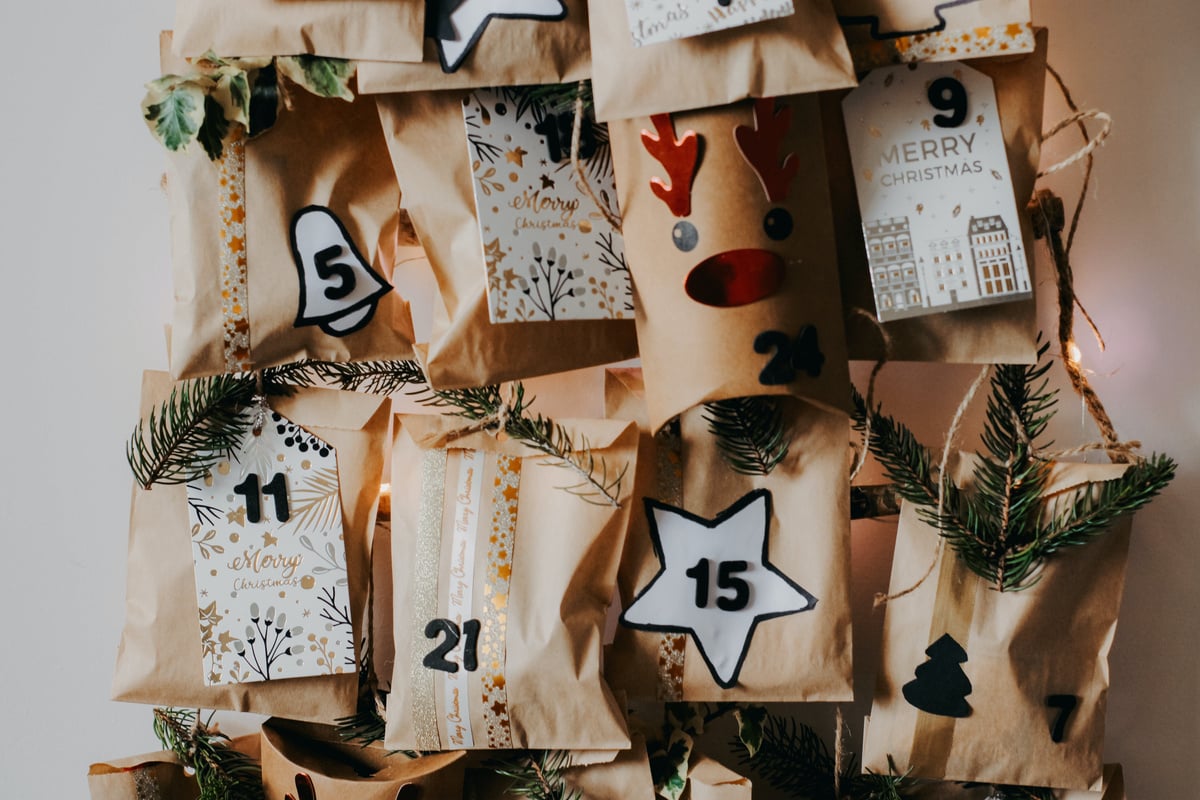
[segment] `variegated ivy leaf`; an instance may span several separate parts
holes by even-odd
[[[686,787],[690,758],[693,747],[693,739],[689,734],[681,730],[673,730],[669,738],[664,751],[661,756],[660,770],[656,776],[656,788],[658,795],[668,800],[678,800]]]
[[[215,99],[213,93],[204,96],[204,118],[197,135],[198,140],[211,160],[216,162],[223,154],[223,142],[229,131],[229,122],[225,116],[225,112],[221,104]]]
[[[276,58],[276,67],[279,73],[316,95],[323,97],[335,97],[348,101],[355,99],[349,83],[355,72],[356,67],[353,61],[309,55],[280,57]]]
[[[763,733],[763,724],[767,715],[767,709],[760,705],[749,705],[735,709],[734,715],[738,725],[738,737],[747,750],[750,757],[754,757],[762,745]]]
[[[211,95],[223,110],[225,119],[231,123],[237,123],[247,128],[249,124],[251,89],[247,73],[237,66],[222,66],[214,72],[213,77],[216,82]]]
[[[179,151],[188,147],[197,137],[204,122],[206,110],[206,98],[213,82],[205,77],[187,78],[174,75],[168,75],[147,84],[147,93],[142,103],[143,116],[152,134],[171,151]]]

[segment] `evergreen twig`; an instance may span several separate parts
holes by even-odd
[[[543,750],[539,751],[525,751],[503,760],[489,761],[487,765],[497,774],[512,779],[514,784],[507,790],[509,794],[536,800],[582,800],[582,794],[578,789],[568,789],[563,779],[563,772],[570,767],[570,752],[561,750]]]
[[[722,456],[735,472],[750,475],[767,475],[787,456],[790,443],[779,398],[758,396],[734,398],[704,404],[704,416],[710,432],[715,436]]]
[[[163,747],[175,753],[185,765],[193,769],[200,791],[199,800],[263,800],[261,766],[253,758],[232,748],[229,737],[209,728],[208,722],[199,721],[199,711],[169,708],[154,708],[154,732]]]

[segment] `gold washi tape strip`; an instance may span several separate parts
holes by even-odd
[[[413,589],[411,613],[414,624],[411,632],[410,661],[413,725],[419,751],[436,751],[441,749],[437,720],[435,696],[435,675],[422,663],[428,646],[423,625],[437,617],[437,594],[439,579],[442,527],[448,452],[445,448],[426,451],[422,465],[422,491],[418,525],[416,550],[413,562]]]
[[[233,134],[219,163],[219,192],[221,284],[224,368],[227,373],[251,370],[250,336],[248,314],[247,266],[245,215],[245,180],[246,158],[244,137],[239,130]]]
[[[482,610],[479,663],[483,671],[482,682],[483,717],[489,748],[513,748],[505,672],[508,607],[517,521],[521,463],[520,457],[500,455],[497,460],[497,469],[491,500],[492,510],[490,535],[488,539],[487,568]]]

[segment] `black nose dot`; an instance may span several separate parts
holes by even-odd
[[[763,227],[767,236],[773,240],[778,241],[785,239],[793,233],[794,223],[790,212],[783,208],[774,208],[764,216]]]
[[[686,220],[682,220],[675,225],[672,231],[672,240],[677,249],[684,252],[688,252],[694,249],[698,243],[698,232],[694,225]]]

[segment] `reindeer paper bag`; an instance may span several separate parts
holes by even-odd
[[[615,288],[629,273],[619,246],[620,233],[610,227],[592,201],[578,191],[568,154],[560,146],[552,152],[548,141],[570,117],[554,117],[525,89],[500,89],[483,97],[455,92],[428,92],[379,96],[379,107],[395,168],[405,186],[406,203],[434,270],[440,296],[434,307],[432,333],[422,360],[431,384],[438,388],[476,386],[622,360],[636,355],[636,338],[624,291]],[[525,146],[510,141],[475,142],[483,128],[523,114],[523,132],[547,131]],[[574,315],[587,302],[588,318],[564,318],[564,307]],[[606,141],[596,140],[596,160],[608,153]]]
[[[981,306],[884,322],[892,360],[935,361],[958,363],[1032,363],[1035,359],[1037,330],[1035,297],[1001,304]],[[857,311],[875,312],[876,296],[872,286],[872,266],[868,257],[841,107],[841,94],[822,95],[826,143],[843,300],[845,304],[847,341],[850,358],[876,360],[884,355],[883,341],[875,323]],[[1040,152],[1047,32],[1040,30],[1035,53],[973,60],[966,64],[992,80],[1021,229],[1021,247],[1033,272],[1034,239],[1025,205],[1033,192]]]
[[[464,753],[460,751],[432,754],[414,758],[375,746],[348,745],[338,737],[336,730],[328,726],[305,724],[274,718],[266,721],[261,728],[263,781],[265,800],[414,800],[418,798],[458,798],[462,795]]]
[[[938,530],[922,519],[913,504],[903,504],[889,591],[896,593],[916,584],[915,590],[890,602],[885,613],[882,662],[864,744],[863,767],[881,772],[891,760],[914,777],[1097,790],[1100,784],[1108,676],[1107,656],[1112,643],[1123,586],[1131,519],[1125,514],[1109,530],[1085,546],[1067,549],[1046,562],[1037,581],[1019,590],[1001,591],[968,568],[953,548],[939,545]],[[1059,510],[1066,508],[1089,481],[1107,482],[1125,473],[1124,465],[1058,464],[1044,493]],[[926,580],[918,582],[933,561],[936,565]],[[959,483],[964,483],[968,461],[959,472]]]
[[[899,62],[953,60],[1033,51],[1035,45],[1029,0],[958,0],[951,2],[930,2],[926,0],[834,0],[834,7],[845,32],[856,67],[861,71],[885,64]]]
[[[592,0],[592,45],[597,119],[608,121],[722,105],[746,99],[789,95],[826,90],[855,85],[855,77],[846,45],[829,0],[795,0],[791,14],[696,35],[638,46],[634,41],[649,28],[658,31],[680,18],[696,15],[719,19],[745,9],[731,9],[728,3],[715,3],[708,11],[693,2],[670,5],[655,23],[642,27],[630,21],[629,0]],[[644,3],[641,7],[654,14],[654,4]],[[756,6],[761,12],[768,4],[760,1]]]
[[[699,403],[734,397],[780,394],[804,396],[831,408],[843,407],[849,392],[834,241],[822,147],[820,116],[814,96],[765,99],[697,111],[614,122],[611,131],[629,265],[634,277],[638,343],[644,367],[650,428],[656,431],[667,419]]]
[[[635,697],[663,700],[756,702],[844,700],[852,695],[849,595],[848,425],[844,416],[792,398],[772,398],[788,441],[786,455],[764,476],[734,472],[709,425],[710,410],[693,408],[654,435],[642,429],[635,506],[617,580],[624,614],[606,656],[606,674],[613,686]],[[611,374],[606,393],[607,413],[644,419],[634,374]]]
[[[172,218],[172,248],[175,303],[171,341],[172,375],[189,377],[253,369],[307,358],[337,361],[412,358],[413,331],[409,305],[391,285],[400,196],[373,100],[321,99],[297,88],[271,129],[252,139],[236,133],[215,164],[198,148],[168,157],[167,188]]]
[[[272,397],[266,428],[255,438],[248,426],[239,441],[281,442],[288,454],[259,450],[270,471],[254,461],[259,455],[238,445],[242,468],[225,459],[217,462],[208,476],[187,483],[134,488],[130,527],[126,613],[113,684],[113,699],[170,706],[248,711],[321,722],[354,713],[358,691],[358,645],[365,634],[370,542],[389,432],[390,403],[386,398],[320,389],[303,389],[288,397]],[[164,373],[147,373],[143,385],[143,417],[170,397],[172,385]]]
[[[218,55],[244,57],[306,54],[347,59],[368,59],[410,61],[421,61],[424,20],[424,3],[419,0],[180,0],[176,7],[176,33],[174,50],[178,55],[192,57],[211,51]]]
[[[629,423],[573,420],[555,428],[556,442],[573,442],[574,455],[556,446],[557,456],[522,445],[516,425],[502,438],[454,417],[400,416],[392,464],[395,665],[387,708],[386,746],[419,750],[545,748],[612,750],[630,746],[623,713],[601,677],[602,632],[614,589],[622,533],[627,525],[637,432]]]

